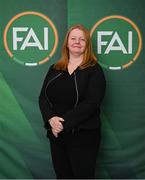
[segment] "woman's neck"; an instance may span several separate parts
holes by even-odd
[[[76,64],[80,65],[83,60],[83,55],[78,56],[72,55],[70,55],[69,62],[71,64]]]

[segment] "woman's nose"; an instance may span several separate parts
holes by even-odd
[[[76,43],[80,43],[80,40],[78,39],[76,39]]]

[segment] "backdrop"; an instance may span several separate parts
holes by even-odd
[[[145,1],[138,2],[137,0],[117,0],[35,0],[27,0],[23,1],[15,0],[6,0],[0,2],[0,101],[0,178],[19,178],[55,178],[55,174],[52,165],[49,142],[46,136],[46,132],[43,127],[43,123],[38,104],[38,98],[44,78],[50,65],[58,61],[60,57],[61,47],[66,31],[71,25],[80,23],[89,29],[91,33],[94,51],[105,74],[107,83],[107,88],[105,97],[103,102],[101,115],[102,121],[102,141],[98,157],[96,169],[96,177],[110,179],[132,178],[137,179],[145,178],[145,91],[145,73],[144,34]]]

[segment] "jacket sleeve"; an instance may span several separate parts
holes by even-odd
[[[49,69],[48,73],[47,74],[43,83],[43,85],[40,93],[39,100],[39,105],[40,109],[43,119],[44,123],[44,127],[47,129],[51,129],[51,127],[48,121],[48,120],[54,116],[55,116],[54,112],[53,112],[50,104],[47,99],[45,92],[46,86],[47,86],[48,78],[48,77],[52,71],[53,67],[52,69],[53,64]]]
[[[81,102],[73,109],[69,111],[62,116],[64,120],[64,125],[63,123],[64,129],[69,130],[74,128],[78,125],[84,121],[89,120],[89,119],[96,111],[100,106],[104,96],[105,92],[106,83],[103,71],[99,65],[92,67],[90,75],[90,78],[87,91],[86,98]]]

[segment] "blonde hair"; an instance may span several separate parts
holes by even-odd
[[[83,31],[83,32],[85,36],[86,41],[86,45],[84,53],[83,60],[79,67],[82,69],[86,68],[87,67],[95,65],[97,62],[97,60],[93,52],[92,48],[92,44],[91,40],[90,33],[83,25],[77,24],[79,25],[75,25],[70,28],[67,33],[65,37],[64,42],[62,48],[62,55],[60,59],[54,66],[55,69],[62,70],[66,70],[68,65],[69,59],[69,50],[67,46],[68,44],[68,39],[70,32],[74,29],[78,29],[82,31]]]

